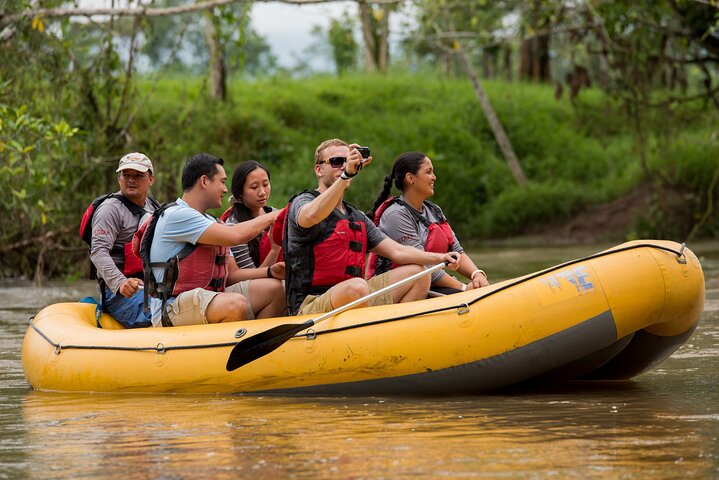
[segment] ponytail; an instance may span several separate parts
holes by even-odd
[[[377,196],[375,200],[374,204],[371,210],[367,211],[366,214],[373,222],[375,213],[381,204],[389,197],[391,190],[393,178],[392,173],[391,173],[385,177],[383,187],[381,191]]]
[[[390,174],[385,177],[382,191],[378,195],[372,208],[366,213],[369,218],[374,221],[374,215],[381,204],[388,198],[391,191],[392,182],[394,181],[395,187],[402,192],[404,191],[404,179],[407,173],[417,174],[422,164],[427,157],[424,153],[416,151],[401,153],[395,160]]]

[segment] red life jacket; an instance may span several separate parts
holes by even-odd
[[[288,253],[286,259],[286,282],[287,304],[291,314],[296,314],[302,302],[307,295],[320,295],[335,285],[345,280],[356,277],[363,277],[367,247],[366,227],[364,221],[364,214],[344,201],[346,216],[335,210],[318,225],[319,235],[310,238],[298,237],[290,244],[287,234],[287,221],[284,222],[283,248]],[[313,190],[306,192],[319,197],[319,192]]]
[[[173,202],[164,205],[153,213],[149,220],[143,223],[133,237],[132,246],[133,252],[142,259],[144,274],[145,311],[148,307],[148,295],[160,298],[162,302],[162,326],[172,326],[166,312],[166,303],[169,297],[198,288],[220,292],[224,291],[228,273],[227,260],[228,247],[203,244],[194,245],[187,243],[179,253],[164,262],[150,262],[150,251],[158,220],[169,208],[178,205]],[[152,268],[164,268],[163,282],[158,282],[153,273]]]
[[[86,209],[82,217],[79,229],[79,235],[91,248],[92,234],[92,222],[95,213],[101,204],[105,201],[111,198],[117,198],[133,215],[138,217],[138,224],[144,214],[148,213],[143,207],[136,204],[122,194],[111,193],[100,196],[94,199]],[[142,263],[139,257],[132,253],[131,242],[127,242],[121,246],[113,246],[110,253],[116,266],[127,277],[141,277],[143,272]],[[147,197],[149,201],[155,209],[159,208],[159,203],[151,197]],[[96,271],[94,265],[91,261],[91,278],[96,278]],[[115,258],[121,256],[122,260],[119,263]]]
[[[259,263],[255,263],[255,267],[259,267],[270,253],[272,245],[271,245],[269,233],[270,229],[268,228],[255,237],[259,240]],[[231,206],[221,215],[220,220],[226,223],[232,213],[233,207]],[[281,262],[283,257],[283,253],[281,249],[276,261]],[[269,207],[263,207],[266,213],[269,213],[273,210]],[[277,244],[281,246],[281,230],[279,239],[280,238]],[[273,231],[273,241],[275,237],[274,230]],[[280,222],[280,230],[282,224]]]
[[[380,205],[375,213],[373,220],[376,225],[379,226],[381,217],[386,210],[392,203],[396,203],[405,207],[418,222],[428,228],[428,237],[424,247],[424,251],[439,253],[448,253],[454,244],[454,238],[452,230],[449,224],[438,206],[428,201],[423,202],[424,208],[428,208],[433,213],[435,218],[441,218],[439,222],[431,223],[419,212],[398,197],[390,197]],[[398,266],[389,259],[370,252],[369,256],[366,277],[367,278],[383,273]]]

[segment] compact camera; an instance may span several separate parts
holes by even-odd
[[[358,146],[357,149],[361,155],[364,160],[370,156],[370,148],[368,147]]]

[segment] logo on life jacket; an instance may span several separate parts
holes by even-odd
[[[91,247],[93,233],[92,228],[92,222],[95,214],[100,205],[110,198],[115,198],[121,201],[124,206],[133,214],[131,215],[138,217],[138,223],[144,214],[148,213],[143,207],[136,204],[122,194],[110,193],[95,198],[86,209],[83,215],[80,223],[79,232],[80,237]],[[123,261],[120,263],[115,262],[118,268],[126,277],[139,276],[142,272],[142,265],[140,259],[132,253],[130,241],[121,247],[113,247],[111,254],[122,255]],[[159,208],[159,203],[151,197],[147,198],[155,209]],[[96,272],[94,266],[91,261],[91,278],[96,278]]]

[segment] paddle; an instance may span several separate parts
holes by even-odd
[[[363,297],[337,308],[318,317],[299,324],[285,324],[277,326],[248,338],[235,345],[229,355],[226,367],[227,371],[232,371],[259,358],[272,352],[300,332],[309,328],[327,319],[367,301],[408,283],[412,282],[425,275],[430,274],[446,266],[445,261],[430,268],[424,270]]]

